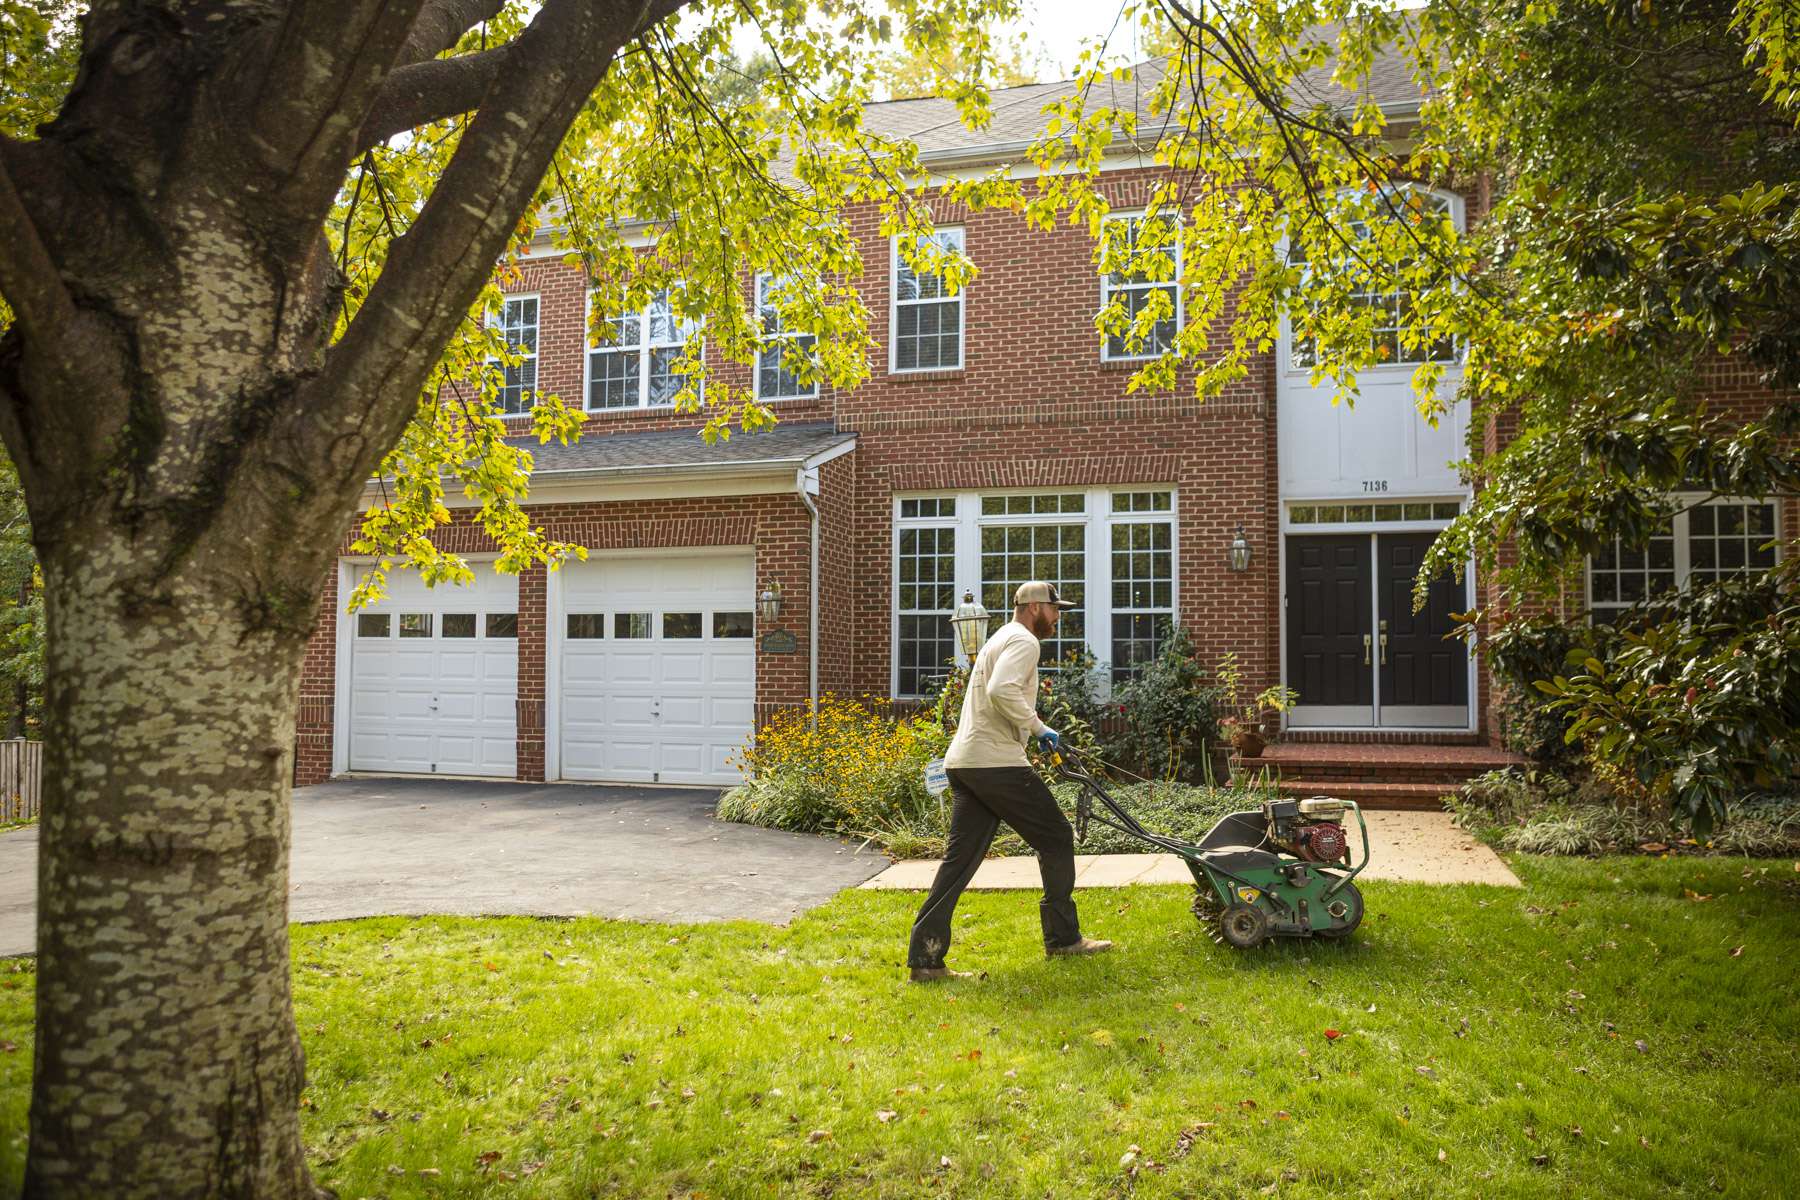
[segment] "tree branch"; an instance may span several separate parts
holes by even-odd
[[[415,21],[410,35],[397,60],[397,65],[405,66],[436,58],[439,54],[454,48],[463,35],[477,24],[494,16],[503,8],[503,0],[429,0]]]
[[[442,347],[480,291],[578,113],[623,46],[691,0],[638,0],[634,3],[601,5],[588,0],[548,0],[510,50],[512,70],[497,76],[415,224],[390,249],[383,272],[321,373],[308,382],[284,440],[289,449],[330,467],[333,494],[319,498],[332,507],[361,487],[414,411],[420,391]]]
[[[10,232],[0,240],[0,291],[41,345],[57,345],[60,341],[55,331],[66,330],[74,325],[75,307],[33,218],[16,188],[9,160],[15,160],[23,149],[20,143],[0,133],[0,225]]]
[[[356,140],[359,149],[372,147],[403,131],[476,109],[516,48],[509,44],[492,49],[448,59],[430,59],[400,68],[389,76],[376,96]]]

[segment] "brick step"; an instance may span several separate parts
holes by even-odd
[[[1318,744],[1371,746],[1380,745],[1487,745],[1488,736],[1482,733],[1458,732],[1370,730],[1323,730],[1289,729],[1281,733],[1285,744]]]
[[[1294,763],[1262,758],[1245,760],[1233,757],[1230,764],[1234,773],[1257,774],[1261,769],[1288,781],[1325,780],[1366,782],[1406,782],[1457,785],[1496,767],[1487,765],[1470,766],[1407,764],[1388,764],[1361,762],[1343,763]]]
[[[1362,781],[1284,780],[1277,785],[1283,795],[1299,798],[1323,795],[1345,800],[1354,800],[1366,810],[1442,811],[1441,797],[1452,789],[1437,784],[1425,783],[1374,783]]]

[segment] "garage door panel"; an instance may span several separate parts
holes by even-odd
[[[387,598],[369,610],[392,615],[389,637],[352,637],[350,673],[351,769],[426,773],[512,776],[515,772],[517,639],[485,637],[486,614],[517,613],[518,579],[481,570],[469,585],[428,588],[414,575],[399,573],[390,578]],[[409,623],[414,628],[429,628],[429,636],[399,637],[399,613],[422,614],[430,620]],[[476,637],[445,637],[445,614],[460,615],[450,628],[466,635],[473,614]]]
[[[604,639],[562,641],[558,718],[562,774],[569,778],[730,784],[738,774],[726,759],[749,735],[754,706],[755,646],[748,638],[714,638],[713,616],[719,612],[744,613],[754,609],[756,589],[753,554],[736,550],[596,559],[564,567],[562,589],[565,610],[606,614]],[[620,614],[650,614],[650,632],[663,633],[666,614],[699,614],[700,638],[619,638]]]

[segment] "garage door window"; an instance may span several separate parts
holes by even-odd
[[[669,612],[663,614],[663,638],[668,639],[696,639],[702,637],[702,614],[698,612]]]
[[[367,638],[372,637],[387,638],[390,633],[390,613],[362,613],[358,615],[357,636]]]
[[[401,613],[399,620],[399,637],[404,638],[429,638],[432,633],[432,613]]]
[[[651,637],[651,613],[617,613],[614,617],[614,637],[621,639],[646,639]]]
[[[472,639],[476,637],[477,625],[476,613],[445,613],[443,617],[441,636],[445,638],[467,638]]]
[[[712,637],[717,638],[749,638],[753,636],[753,623],[752,614],[747,611],[722,611],[713,613],[713,622]]]
[[[605,615],[600,613],[570,613],[567,619],[567,636],[572,639],[598,639],[604,637],[604,629]]]
[[[485,633],[488,638],[501,638],[512,639],[517,638],[517,613],[490,613],[486,615]]]

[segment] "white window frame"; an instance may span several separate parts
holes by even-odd
[[[815,377],[810,385],[810,390],[797,392],[791,395],[767,395],[762,391],[763,357],[770,352],[766,349],[758,352],[754,366],[754,392],[758,401],[772,403],[788,401],[817,399],[820,394],[820,380]],[[777,331],[767,336],[784,345],[782,349],[784,358],[788,348],[803,342],[816,346],[816,337],[811,334],[785,329],[785,319],[776,311]],[[762,321],[766,287],[780,277],[770,272],[757,272],[753,283],[755,307],[758,321]],[[777,367],[778,379],[782,368]]]
[[[648,396],[654,350],[681,348],[703,336],[702,324],[697,320],[685,326],[687,334],[679,341],[650,341],[650,314],[655,300],[654,296],[633,314],[620,314],[607,320],[635,314],[638,325],[638,341],[629,345],[593,344],[592,332],[594,325],[597,289],[588,289],[584,328],[588,331],[586,353],[583,360],[583,412],[596,413],[654,410],[673,411],[673,403],[649,403]],[[636,403],[611,407],[592,407],[592,365],[596,354],[634,350],[639,354]],[[693,377],[698,398],[704,401],[704,377]],[[677,328],[684,328],[684,320],[671,306],[672,319]],[[677,289],[670,287],[671,294]]]
[[[1466,203],[1458,193],[1411,182],[1402,182],[1398,186],[1406,190],[1446,201],[1448,214],[1458,233],[1466,232]],[[1460,371],[1464,361],[1464,347],[1459,346],[1454,357],[1444,360],[1399,361],[1373,364],[1363,369],[1359,374],[1381,373],[1410,375],[1427,361],[1438,363],[1446,373]],[[1280,367],[1286,375],[1310,378],[1313,367],[1294,364],[1295,337],[1290,317],[1284,313],[1280,323],[1279,341]],[[1285,258],[1288,252],[1288,245],[1284,238],[1277,250]]]
[[[890,507],[890,693],[898,698],[915,698],[899,691],[899,547],[902,528],[955,527],[954,593],[959,603],[965,591],[981,594],[981,529],[989,525],[1084,525],[1084,642],[1088,651],[1107,668],[1105,687],[1110,687],[1112,626],[1111,579],[1111,526],[1166,521],[1171,527],[1171,618],[1180,621],[1181,571],[1180,538],[1181,500],[1178,487],[1164,481],[1116,485],[964,490],[925,490],[894,493]],[[982,517],[981,506],[983,498],[1010,495],[1056,495],[1080,492],[1085,498],[1084,512]],[[1169,492],[1171,503],[1168,512],[1113,512],[1113,493]],[[901,518],[901,503],[907,499],[954,498],[954,517]],[[1011,616],[1009,610],[995,616]]]
[[[502,373],[502,382],[499,395],[503,416],[526,416],[534,407],[539,391],[537,384],[541,362],[541,339],[543,327],[543,304],[541,294],[534,292],[503,294],[500,310],[496,313],[488,313],[487,326],[506,337],[508,329],[505,323],[506,306],[512,302],[530,300],[536,304],[536,320],[531,324],[536,336],[533,349],[528,357],[533,366],[533,386],[521,389],[521,406],[515,411],[505,408],[504,394],[506,390],[505,373],[509,368],[499,359],[487,359],[487,366]],[[507,339],[509,353],[515,344]]]
[[[953,295],[946,294],[937,298],[905,301],[899,300],[899,274],[904,265],[899,253],[899,237],[890,238],[888,370],[891,375],[926,374],[964,369],[967,359],[967,315],[966,290],[959,290]],[[949,302],[956,303],[958,319],[958,355],[956,363],[919,367],[901,368],[897,366],[899,337],[898,317],[901,307],[943,304]],[[966,229],[962,226],[944,226],[936,228],[933,236],[941,241],[947,235],[954,235],[957,252],[967,256]]]
[[[1106,309],[1115,293],[1171,289],[1174,293],[1174,337],[1178,337],[1185,324],[1185,289],[1181,286],[1182,254],[1181,234],[1183,223],[1179,213],[1157,213],[1157,220],[1169,220],[1174,227],[1174,239],[1170,247],[1173,257],[1173,278],[1165,282],[1112,283],[1111,272],[1100,272],[1101,310]],[[1106,362],[1140,362],[1157,360],[1164,353],[1146,346],[1137,352],[1114,355],[1110,351],[1111,337],[1103,333],[1100,340],[1101,361]],[[1145,208],[1109,212],[1103,222],[1143,220],[1149,215]]]
[[[1779,497],[1714,496],[1707,492],[1679,492],[1670,497],[1681,509],[1671,517],[1674,546],[1674,585],[1676,594],[1687,590],[1692,580],[1692,571],[1689,518],[1693,509],[1701,506],[1766,505],[1772,507],[1773,519],[1774,560],[1777,565],[1783,560],[1783,506]],[[1590,625],[1599,615],[1593,595],[1594,568],[1591,554],[1583,559],[1584,603]],[[1637,607],[1640,602],[1599,601],[1606,620]]]

